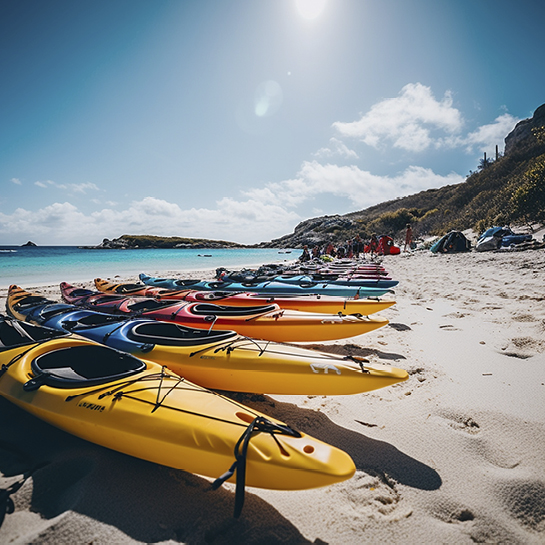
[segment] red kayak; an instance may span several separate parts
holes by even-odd
[[[177,323],[187,327],[210,330],[214,329],[235,331],[241,335],[252,338],[281,342],[312,342],[343,339],[363,334],[386,325],[388,319],[303,312],[281,309],[276,303],[264,306],[240,307],[217,305],[209,303],[194,303],[171,301],[160,301],[144,298],[138,299],[100,294],[84,294],[78,289],[63,283],[60,288],[66,301],[79,297],[82,301],[87,297],[94,297],[90,303],[88,298],[86,305],[100,311],[110,313]]]

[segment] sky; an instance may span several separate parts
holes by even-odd
[[[22,244],[29,240],[41,245],[96,244],[126,234],[198,237],[252,244],[290,234],[299,222],[312,217],[347,213],[430,188],[463,182],[486,152],[491,158],[518,121],[530,117],[545,100],[545,2],[522,0],[132,0],[0,0],[0,245]]]

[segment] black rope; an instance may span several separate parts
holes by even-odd
[[[350,360],[356,363],[360,366],[362,373],[366,374],[370,374],[370,371],[364,367],[364,363],[369,363],[369,360],[365,358],[360,357],[351,355],[348,355],[343,359]]]
[[[236,342],[240,342],[244,340],[248,341],[253,344],[258,348],[260,352],[258,355],[259,358],[266,351],[271,341],[267,341],[264,347],[259,346],[258,342],[254,339],[250,337],[242,336],[238,338],[228,342],[226,346],[221,346],[215,349],[214,352],[215,353],[222,350],[226,350],[228,354],[238,348],[242,349],[244,348],[239,346],[233,347],[232,345],[236,343]]]
[[[188,304],[189,303],[180,303],[179,306],[180,307],[176,309],[176,311],[171,313],[171,320],[174,320],[180,311],[184,309]]]
[[[161,389],[163,384],[164,377],[175,378],[170,375],[165,374],[166,367],[164,365],[161,370],[160,377],[160,382],[158,388],[156,401],[154,409],[153,408],[152,413],[160,407],[166,398],[173,390],[177,388],[178,384],[179,384],[185,380],[183,377],[179,377],[179,380],[172,386],[168,390],[160,400]]]
[[[40,341],[35,341],[24,351],[17,354],[6,364],[2,364],[2,366],[0,369],[0,377],[5,373],[6,373],[11,366],[18,361],[30,351],[40,345],[50,340],[51,340],[49,337]]]
[[[218,478],[212,484],[212,490],[218,489],[222,484],[236,473],[235,505],[234,510],[234,519],[240,516],[244,502],[245,492],[246,466],[247,452],[250,440],[254,431],[269,433],[278,444],[279,444],[274,434],[279,434],[288,435],[299,438],[302,435],[288,426],[274,423],[262,416],[258,416],[250,423],[237,442],[234,449],[235,461],[231,466],[228,471]]]
[[[123,320],[122,320],[120,324],[115,328],[110,331],[103,336],[102,343],[106,344],[109,338],[112,334],[116,332],[120,329],[127,323],[134,318],[130,317],[129,317]],[[95,327],[100,327],[100,324]],[[73,329],[76,331],[77,333],[77,329]]]
[[[40,464],[27,472],[23,474],[22,478],[5,489],[0,489],[0,527],[1,527],[7,514],[11,514],[14,512],[15,508],[11,495],[17,492],[25,483],[30,476],[37,470],[44,466],[46,464]]]

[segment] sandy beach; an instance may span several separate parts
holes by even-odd
[[[384,258],[384,266],[400,284],[395,291],[396,305],[380,314],[390,320],[390,325],[366,335],[312,346],[327,351],[364,355],[374,362],[385,362],[410,371],[409,381],[367,394],[335,397],[315,396],[274,396],[234,394],[238,400],[348,452],[358,468],[354,478],[327,488],[296,492],[276,491],[248,488],[241,519],[233,519],[234,485],[226,485],[214,492],[205,478],[150,463],[99,447],[53,428],[0,398],[0,490],[20,480],[22,472],[40,466],[13,497],[16,512],[7,515],[0,530],[0,543],[312,543],[349,544],[372,543],[544,543],[545,537],[545,254],[543,250],[440,255],[420,251]],[[59,299],[58,286],[39,286],[39,292]],[[4,308],[5,290],[0,291],[0,306]]]

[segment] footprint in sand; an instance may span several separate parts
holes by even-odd
[[[438,502],[434,505],[433,512],[434,516],[444,522],[451,523],[474,521],[475,516],[472,510],[448,498],[440,498]]]
[[[545,483],[539,480],[525,479],[514,479],[507,482],[498,483],[495,491],[511,516],[512,516],[522,525],[532,530],[539,532],[545,531]]]
[[[513,338],[499,350],[499,353],[511,357],[522,359],[527,359],[537,354],[545,351],[545,341],[540,340],[532,337],[516,337]]]
[[[474,435],[480,432],[480,427],[478,423],[471,417],[459,413],[451,412],[443,412],[440,416],[446,420],[448,425],[454,429],[460,431],[462,431],[469,434]]]
[[[373,475],[358,471],[342,490],[343,494],[354,507],[354,511],[366,517],[371,517],[377,520],[397,520],[408,517],[412,513],[412,509],[404,509],[398,512],[399,503],[402,499],[401,495],[397,489],[396,482],[384,475]]]

